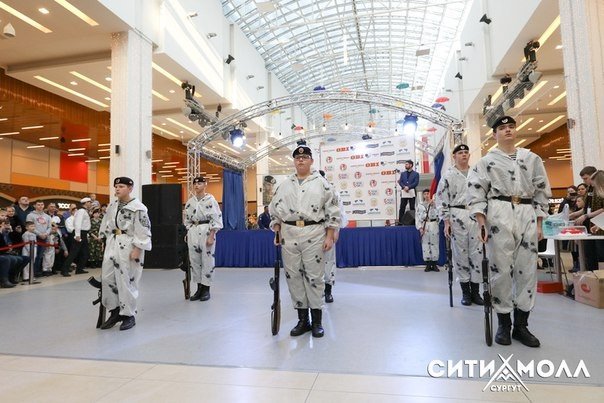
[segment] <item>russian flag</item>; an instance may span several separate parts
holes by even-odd
[[[434,177],[430,187],[430,196],[432,197],[437,191],[438,185],[443,173],[447,170],[450,165],[450,147],[448,139],[445,138],[443,146],[437,153],[434,157]],[[446,155],[449,158],[445,158]]]

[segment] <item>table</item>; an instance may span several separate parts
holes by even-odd
[[[586,271],[586,261],[584,241],[599,240],[604,239],[604,236],[598,235],[558,235],[554,236],[543,237],[546,239],[554,239],[554,245],[555,254],[554,261],[554,268],[557,274],[557,281],[562,282],[561,262],[560,251],[561,247],[560,243],[563,241],[567,241],[571,240],[577,243],[579,251],[579,263],[580,271]]]
[[[418,230],[413,226],[399,226],[395,227],[351,228],[341,229],[336,249],[337,267],[384,266],[404,266],[423,265],[421,244]],[[274,233],[269,230],[225,230],[217,232],[216,250],[215,255],[217,267],[273,267],[275,259]],[[446,259],[445,242],[441,231],[439,264],[443,265]]]

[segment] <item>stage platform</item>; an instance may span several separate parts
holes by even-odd
[[[419,233],[414,226],[346,228],[341,230],[336,249],[337,267],[388,266],[407,266],[424,265],[423,261]],[[274,234],[271,230],[252,230],[230,231],[224,230],[217,233],[216,259],[216,267],[273,267],[275,259]],[[444,239],[441,233],[439,265],[444,265],[446,258]]]

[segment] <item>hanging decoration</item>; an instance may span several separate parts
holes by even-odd
[[[409,84],[407,83],[398,83],[400,84],[396,85],[396,89],[402,90],[408,88],[409,88]]]
[[[449,98],[444,96],[442,97],[440,97],[435,100],[435,102],[442,103],[448,102],[449,100]]]

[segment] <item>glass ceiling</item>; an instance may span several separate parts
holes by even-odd
[[[329,90],[363,90],[401,96],[430,105],[441,92],[442,77],[472,0],[445,1],[441,0],[309,0],[256,1],[252,0],[222,0],[223,10],[227,18],[239,26],[266,61],[267,68],[277,76],[291,94],[308,92],[319,86]],[[307,118],[321,125],[324,113],[331,113],[325,106],[305,108]],[[377,120],[363,109],[359,122]],[[389,117],[388,126],[393,126],[396,118]]]

